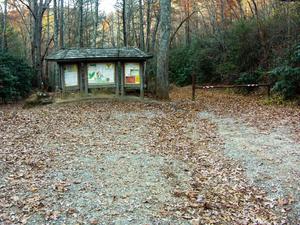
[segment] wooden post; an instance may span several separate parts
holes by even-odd
[[[88,95],[88,79],[87,68],[87,64],[85,63],[81,63],[83,78],[84,76],[84,87],[85,95]]]
[[[194,72],[192,72],[192,98],[193,102],[195,99],[195,95],[196,81],[196,77]]]
[[[271,86],[270,83],[267,87],[267,93],[269,99],[271,95],[270,96],[271,90]]]
[[[125,65],[124,63],[121,63],[121,95],[123,98],[124,94],[124,83],[125,71],[125,67],[124,69]]]
[[[81,69],[81,64],[79,63],[75,65],[77,66],[78,77],[79,85],[80,93],[83,93],[84,91],[84,86],[82,74]]]
[[[116,72],[115,78],[115,82],[116,88],[115,93],[117,98],[119,95],[119,76],[120,66],[120,62],[118,61],[119,62],[115,63],[115,74]]]
[[[141,63],[140,64],[140,98],[143,99],[144,97],[144,83],[145,67],[145,62]]]
[[[65,90],[64,74],[64,68],[63,64],[59,64],[59,72],[61,83],[61,87],[63,93]]]

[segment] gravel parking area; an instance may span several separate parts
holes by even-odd
[[[243,120],[213,111],[200,101],[193,102],[189,101],[156,102],[152,101],[121,101],[108,99],[75,102],[25,109],[14,105],[0,108],[0,172],[0,224],[176,224],[296,224],[299,195],[299,145],[294,137],[288,137],[289,126],[280,127],[276,130],[256,128]],[[296,130],[294,125],[291,130]]]

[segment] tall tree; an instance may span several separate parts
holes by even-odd
[[[60,0],[60,48],[64,48],[64,28],[65,30],[64,21],[64,0]]]
[[[151,46],[150,51],[154,52],[155,51],[156,43],[156,39],[158,38],[156,38],[159,25],[160,21],[160,13],[157,13],[156,18],[156,22],[152,33]]]
[[[54,39],[54,50],[57,51],[59,47],[58,39],[59,33],[59,28],[58,13],[58,9],[57,0],[53,0],[53,4],[54,28],[54,35],[53,33]],[[58,68],[56,64],[54,64],[54,80],[56,84],[61,82],[60,81],[58,74]]]
[[[149,52],[150,50],[150,37],[151,21],[151,0],[147,0],[147,6],[146,21],[146,51]]]
[[[184,3],[185,18],[187,18],[187,19],[185,23],[185,29],[186,39],[185,37],[186,41],[186,45],[189,46],[191,41],[190,34],[190,2],[189,0],[185,0]]]
[[[73,41],[71,37],[71,30],[72,28],[70,24],[72,23],[72,19],[70,7],[70,0],[68,0],[67,4],[66,17],[66,23],[65,30],[67,33],[68,46],[68,47],[72,45],[70,44],[74,42]]]
[[[121,36],[121,30],[120,26],[121,28],[120,15],[119,10],[117,10],[117,45],[118,49],[120,47],[120,43],[121,41],[120,42]]]
[[[140,42],[139,44],[141,49],[143,50],[145,49],[144,38],[144,26],[143,9],[142,0],[139,0],[139,18],[140,22],[139,20],[140,25],[139,23],[140,32],[139,39],[140,37]]]
[[[4,0],[4,7],[2,21],[2,40],[1,45],[2,43],[1,50],[4,51],[7,49],[7,39],[6,35],[7,23],[7,0]]]
[[[33,30],[32,51],[32,55],[33,67],[36,72],[36,85],[40,87],[42,86],[43,69],[42,68],[43,65],[42,48],[41,44],[42,40],[42,32],[43,28],[42,24],[42,20],[45,12],[48,8],[51,1],[52,0],[33,0],[25,2],[24,0],[18,0],[27,7],[30,12],[33,19],[33,27],[32,32]]]
[[[127,19],[126,14],[126,0],[123,0],[122,11],[123,28],[123,39],[124,45],[126,48],[128,44],[127,35],[127,28],[126,17]]]
[[[115,45],[115,32],[114,34],[115,30],[114,26],[115,20],[115,19],[114,15],[111,15],[111,22],[109,27],[110,27],[111,42],[111,46],[114,47],[115,47],[116,43]]]
[[[95,6],[93,20],[93,39],[92,46],[95,47],[96,47],[96,42],[98,34],[98,23],[99,17],[98,19],[99,15],[98,13],[99,7],[99,0],[94,0],[95,2]]]
[[[83,0],[79,0],[78,2],[79,6],[79,20],[78,35],[78,41],[77,43],[78,47],[83,47]]]
[[[156,86],[156,94],[159,99],[169,99],[169,85],[168,76],[169,62],[168,58],[169,54],[170,29],[171,23],[170,19],[171,9],[171,4],[170,0],[160,0],[160,16],[159,33],[160,31],[159,40],[159,46],[157,54],[157,63]]]

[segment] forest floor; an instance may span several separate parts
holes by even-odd
[[[197,101],[190,101],[190,87],[173,89],[170,102],[143,101],[95,100],[50,105],[23,110],[20,105],[0,106],[0,224],[164,224],[299,224],[300,198],[300,109],[296,107],[270,106],[263,104],[259,97],[246,97],[232,94],[205,92],[197,93]]]

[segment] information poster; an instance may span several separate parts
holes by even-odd
[[[125,63],[125,84],[140,84],[140,64],[138,63]]]
[[[66,65],[64,68],[64,72],[65,86],[78,86],[78,69],[76,64],[69,64],[71,65]]]
[[[93,64],[88,64],[88,83],[91,84],[97,85],[97,84],[101,85],[106,84],[111,84],[115,82],[115,67],[113,63],[97,63]]]

